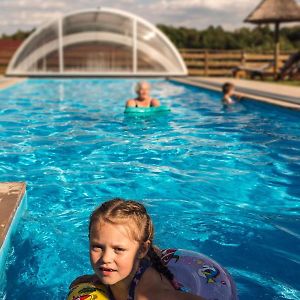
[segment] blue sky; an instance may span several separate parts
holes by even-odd
[[[118,1],[106,0],[99,1],[91,0],[0,0],[0,34],[5,33],[12,33],[19,29],[27,30],[38,26],[43,23],[60,15],[61,14],[81,9],[94,8],[101,6],[123,9],[140,16],[155,24],[160,23],[176,26],[183,26],[203,29],[210,25],[221,25],[226,29],[230,30],[244,25],[243,20],[260,2],[260,0],[153,0],[149,1],[145,0],[116,0]]]

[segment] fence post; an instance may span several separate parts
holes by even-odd
[[[208,50],[205,50],[204,57],[204,75],[207,76],[208,76],[209,71],[209,67],[208,54]]]
[[[241,65],[244,66],[245,66],[246,62],[246,55],[244,49],[242,49],[241,52]]]

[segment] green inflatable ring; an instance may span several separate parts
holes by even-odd
[[[156,107],[126,107],[124,113],[128,114],[145,115],[164,112],[169,112],[170,110],[170,108],[166,106],[158,106]]]

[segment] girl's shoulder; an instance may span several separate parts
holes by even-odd
[[[155,299],[160,300],[158,299],[162,299],[158,296],[161,295],[162,291],[172,290],[176,291],[172,285],[169,280],[165,278],[166,277],[159,273],[152,267],[149,267],[145,272],[142,277],[138,285],[137,286],[135,293],[136,297],[137,300]]]
[[[145,272],[137,286],[135,293],[135,299],[138,300],[206,300],[200,296],[193,295],[189,293],[182,292],[174,288],[170,281],[161,274],[157,272],[153,267],[149,267]]]

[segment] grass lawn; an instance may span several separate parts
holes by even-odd
[[[291,86],[300,87],[300,80],[287,80],[275,81],[272,79],[266,79],[266,81],[271,83],[278,84],[287,85]]]
[[[280,84],[289,85],[293,86],[300,87],[300,81],[296,81],[296,80],[294,81],[280,81],[276,83]]]

